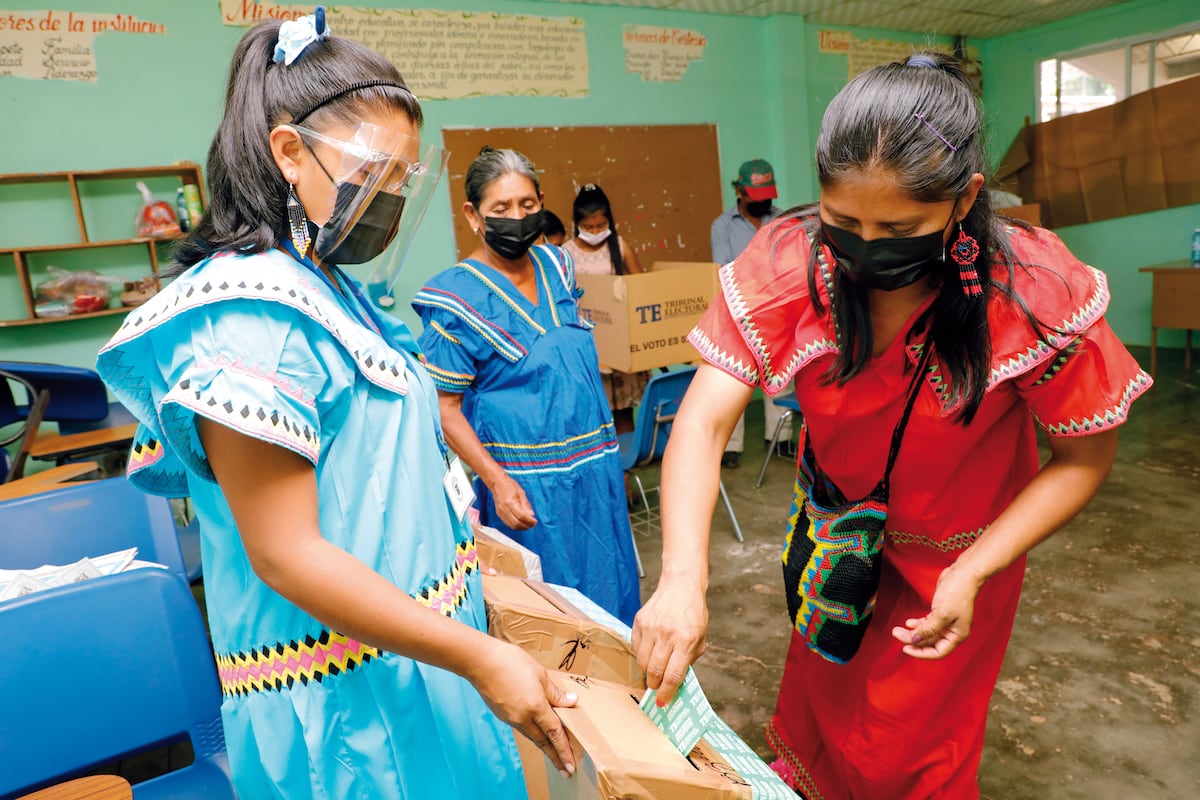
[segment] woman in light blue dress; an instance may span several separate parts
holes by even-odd
[[[134,311],[99,356],[98,367],[113,391],[141,422],[129,466],[130,479],[150,493],[191,496],[200,520],[208,613],[223,692],[223,719],[235,787],[242,798],[521,798],[526,794],[510,723],[534,740],[567,772],[574,768],[554,706],[570,704],[525,652],[487,636],[473,535],[450,497],[454,486],[439,431],[436,393],[405,327],[375,314],[356,285],[334,264],[369,261],[386,247],[421,169],[415,161],[421,109],[393,66],[360,45],[328,36],[321,10],[295,23],[264,23],[246,34],[235,53],[225,116],[208,158],[211,204],[195,233],[176,250],[180,275],[152,300]]]

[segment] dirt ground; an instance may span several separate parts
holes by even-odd
[[[1163,800],[1200,798],[1200,602],[1196,589],[1200,539],[1200,366],[1185,372],[1182,351],[1160,351],[1157,385],[1133,405],[1112,474],[1096,499],[1072,523],[1031,553],[1015,629],[992,701],[979,779],[982,794],[990,800]],[[723,507],[715,511],[711,552],[709,647],[695,669],[715,710],[762,756],[769,756],[763,732],[778,691],[789,633],[778,559],[790,504],[794,464],[773,458],[760,490],[753,487],[764,455],[761,402],[752,403],[747,416],[746,451],[740,468],[723,470],[723,479],[747,541],[738,543]],[[660,569],[661,540],[657,533],[636,537],[647,575],[642,585],[644,599],[652,592]],[[1148,352],[1134,351],[1142,364],[1149,364]]]

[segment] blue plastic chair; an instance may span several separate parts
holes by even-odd
[[[755,483],[755,489],[760,488],[768,465],[775,452],[781,434],[785,426],[793,416],[799,417],[801,412],[797,397],[793,391],[778,397],[773,400],[775,405],[784,409],[776,424],[775,429],[770,437],[764,460]]]
[[[51,400],[44,417],[45,421],[57,422],[62,435],[119,426],[137,421],[119,402],[109,402],[106,388],[98,374],[90,369],[43,363],[8,361],[0,361],[0,370],[17,376],[30,384],[37,390],[50,391]],[[16,413],[23,418],[28,405],[17,405],[0,390],[0,425],[6,413]]]
[[[660,515],[649,505],[646,489],[638,473],[641,468],[657,462],[662,458],[678,408],[696,372],[695,366],[656,375],[647,382],[641,403],[638,407],[634,431],[619,436],[622,468],[633,477],[639,493],[642,508],[631,515],[631,522],[647,534]],[[719,482],[720,494],[731,520],[735,536],[739,542],[745,541],[723,483]],[[644,574],[638,556],[639,575]],[[648,490],[654,492],[658,490],[657,486]]]
[[[0,638],[10,655],[0,673],[5,732],[0,741],[0,797],[21,794],[68,779],[123,758],[189,738],[196,758],[189,766],[133,785],[135,800],[236,799],[230,776],[220,715],[221,692],[214,660],[199,611],[186,583],[165,571],[149,568],[94,579],[0,602]]]
[[[138,490],[123,476],[58,488],[41,494],[0,502],[0,569],[29,569],[45,564],[64,564],[137,546],[139,559],[164,564],[173,573],[189,583],[200,576],[198,527],[194,524],[183,530],[177,528],[169,502],[165,498],[148,495]],[[192,560],[185,562],[182,553],[186,548]]]
[[[16,375],[0,370],[0,448],[17,443],[16,452],[10,457],[6,450],[0,449],[0,482],[5,483],[22,478],[26,461],[50,400],[48,391],[35,389],[31,384]],[[27,402],[21,413],[17,412],[14,385],[19,386],[26,396]],[[2,431],[11,427],[7,433]]]

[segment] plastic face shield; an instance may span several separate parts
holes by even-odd
[[[323,261],[341,265],[371,262],[369,284],[382,283],[390,294],[404,257],[447,163],[448,154],[434,144],[422,147],[418,138],[382,126],[360,123],[348,140],[337,139],[301,126],[293,126],[312,149],[315,143],[323,144],[341,153],[336,168],[329,171],[336,190],[334,207],[329,220],[319,230],[315,245],[315,255]],[[328,170],[328,158],[318,160]]]

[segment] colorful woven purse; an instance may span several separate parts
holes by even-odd
[[[881,573],[881,562],[890,488],[890,476],[932,349],[926,345],[908,391],[906,405],[893,433],[884,475],[866,498],[848,503],[836,485],[819,470],[807,432],[803,453],[799,463],[787,538],[782,555],[785,588],[790,619],[808,647],[823,657],[837,663],[847,663],[858,651],[872,616]]]

